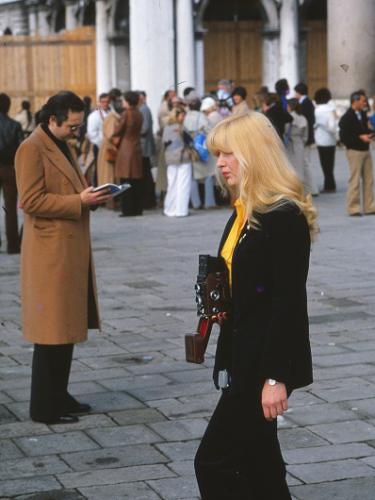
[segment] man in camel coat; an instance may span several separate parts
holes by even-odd
[[[26,339],[34,344],[30,409],[30,416],[35,421],[49,423],[73,423],[78,421],[76,414],[88,412],[91,408],[86,404],[81,404],[68,393],[68,384],[74,344],[86,340],[88,328],[99,328],[99,318],[94,269],[91,251],[89,225],[89,208],[109,200],[107,192],[94,192],[86,184],[67,141],[78,133],[84,117],[84,105],[80,98],[71,92],[61,92],[48,100],[41,112],[42,123],[18,149],[16,157],[16,175],[21,207],[24,212],[24,228],[21,255],[21,286],[23,334]]]

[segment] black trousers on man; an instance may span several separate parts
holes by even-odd
[[[152,168],[150,158],[148,157],[143,157],[143,209],[155,209],[156,205],[155,183],[152,175],[151,168]]]
[[[195,458],[195,469],[202,500],[292,500],[285,479],[286,472],[277,436],[277,420],[270,422],[265,419],[262,410],[259,390],[252,391],[249,387],[247,394],[232,394],[225,389],[209,423]]]
[[[324,176],[324,191],[332,192],[336,190],[336,185],[334,177],[334,170],[335,154],[336,146],[318,146],[319,157],[322,169]]]
[[[0,189],[3,193],[5,218],[5,225],[7,241],[7,251],[12,254],[20,252],[20,239],[18,229],[17,202],[17,189],[14,166],[10,165],[0,165]]]
[[[137,179],[121,178],[120,181],[122,183],[127,183],[131,185],[131,188],[124,192],[121,196],[121,210],[123,216],[131,216],[142,215],[143,211],[143,179]]]
[[[47,345],[35,344],[34,349],[32,365],[32,376],[30,406],[30,415],[33,420],[43,422],[51,422],[60,416],[69,413],[69,403],[75,402],[74,398],[68,394],[68,385],[74,344],[52,345]]]

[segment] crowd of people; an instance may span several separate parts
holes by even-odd
[[[116,88],[101,94],[94,110],[89,96],[83,99],[85,107],[83,123],[71,144],[89,185],[96,186],[108,183],[128,183],[132,187],[117,199],[107,202],[106,208],[121,211],[120,216],[141,216],[144,210],[162,207],[165,216],[182,217],[189,215],[189,209],[212,209],[231,202],[218,185],[215,175],[216,158],[207,150],[205,140],[210,131],[221,121],[230,115],[243,114],[253,109],[264,114],[272,123],[285,147],[290,162],[304,185],[305,193],[316,197],[321,193],[334,193],[336,189],[334,170],[336,145],[341,143],[346,147],[350,173],[347,197],[347,212],[355,216],[374,213],[372,160],[369,151],[375,124],[375,102],[371,111],[365,90],[354,91],[350,98],[350,107],[340,120],[329,88],[319,88],[311,100],[306,83],[300,82],[291,90],[286,79],[280,79],[275,84],[275,92],[263,87],[253,96],[249,107],[247,92],[243,86],[235,86],[231,80],[220,80],[215,90],[201,97],[193,87],[185,88],[181,97],[172,89],[167,89],[162,98],[155,127],[145,91],[122,91]],[[3,191],[9,253],[19,252],[19,243],[16,208],[17,193],[12,166],[17,147],[40,123],[40,112],[32,114],[29,100],[23,101],[14,121],[9,116],[10,98],[1,93],[0,124],[0,187]],[[320,191],[311,160],[311,151],[314,143],[318,151],[324,179],[324,183]],[[363,183],[363,211],[361,207],[360,183]]]

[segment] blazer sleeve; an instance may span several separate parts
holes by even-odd
[[[39,217],[68,219],[77,220],[81,217],[82,211],[81,199],[79,194],[62,195],[48,192],[46,187],[44,173],[44,168],[39,148],[31,143],[27,141],[22,143],[16,154],[15,165],[17,184],[21,208],[28,214]]]
[[[309,230],[305,216],[295,209],[278,210],[267,214],[266,235],[266,254],[268,259],[271,276],[271,305],[270,318],[268,329],[265,333],[264,347],[260,362],[260,374],[263,379],[272,378],[281,382],[287,383],[290,379],[293,357],[298,350],[298,346],[304,340],[308,341],[308,329],[306,283],[309,262],[310,244]],[[307,339],[302,339],[301,336],[307,336]]]

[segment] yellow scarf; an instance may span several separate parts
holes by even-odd
[[[236,211],[236,218],[221,251],[221,255],[225,261],[229,272],[229,280],[231,286],[232,284],[232,260],[234,251],[239,239],[244,226],[247,221],[245,212],[245,208],[239,199],[237,199],[234,204]]]

